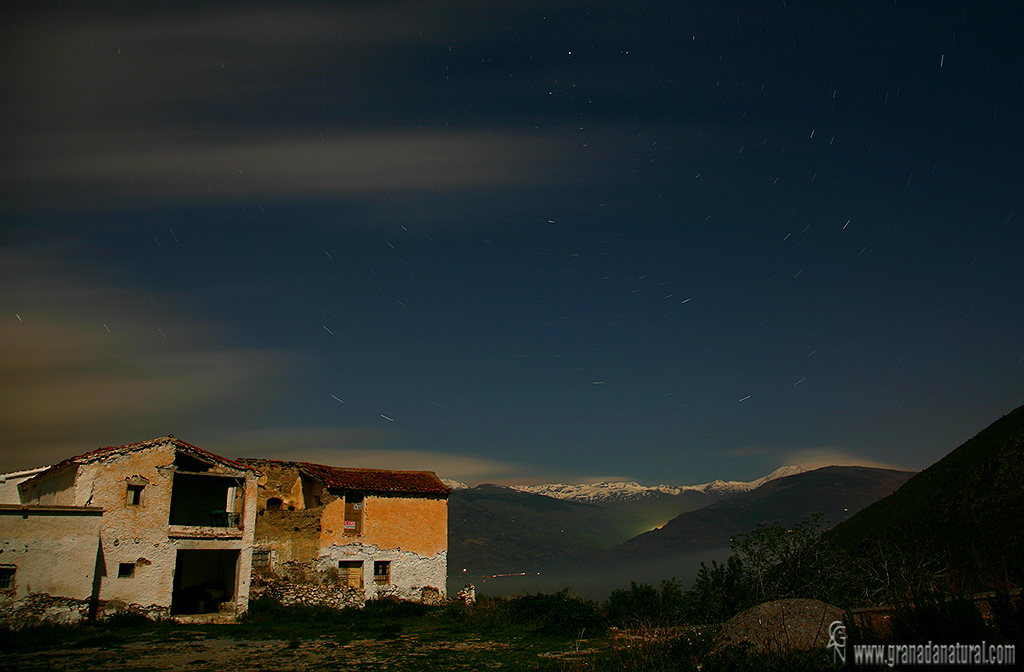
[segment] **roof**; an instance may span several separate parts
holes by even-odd
[[[37,467],[25,470],[14,472],[0,474],[0,483],[4,483],[11,480],[20,479],[24,480],[36,474],[44,472],[51,468],[48,464],[47,466]]]
[[[431,471],[400,471],[377,469],[349,468],[333,467],[310,463],[298,463],[299,468],[312,476],[320,479],[327,487],[348,490],[404,493],[449,494],[451,490]]]
[[[66,459],[39,473],[30,480],[34,480],[62,469],[73,464],[86,464],[102,460],[108,457],[143,450],[170,443],[178,449],[195,457],[233,469],[249,471],[259,471],[254,468],[215,454],[182,441],[171,435],[130,444],[100,448]]]
[[[447,495],[452,491],[431,471],[402,471],[378,469],[335,467],[307,462],[293,462],[273,460],[250,460],[255,464],[263,463],[295,467],[305,474],[320,481],[328,488],[340,490],[403,494],[428,494]]]

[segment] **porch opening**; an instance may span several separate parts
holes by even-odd
[[[173,478],[169,524],[188,526],[236,527],[240,524],[242,507],[243,483],[241,478],[226,476],[176,472]]]
[[[177,550],[171,608],[171,614],[193,614],[217,612],[222,604],[232,602],[235,596],[237,569],[240,554],[240,550]]]

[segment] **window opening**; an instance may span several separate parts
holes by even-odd
[[[136,567],[136,563],[119,563],[118,572],[118,578],[130,578],[134,577]]]
[[[374,582],[378,585],[387,585],[391,583],[391,578],[390,561],[374,561]]]
[[[15,565],[0,565],[0,590],[12,590],[14,587],[15,574],[17,569]]]
[[[271,555],[269,550],[255,550],[252,555],[252,565],[253,569],[269,569],[271,564]]]
[[[129,484],[127,487],[127,499],[126,503],[131,506],[138,506],[142,504],[143,494],[145,486],[141,485]]]
[[[362,533],[363,513],[363,507],[364,505],[363,496],[358,494],[347,494],[345,500],[345,511],[344,534],[357,535]]]
[[[266,505],[266,509],[270,511],[277,511],[281,509],[283,502],[280,498],[272,497],[267,500]]]
[[[363,589],[363,579],[362,575],[363,565],[363,561],[339,561],[338,564],[341,584],[347,587],[359,589]]]

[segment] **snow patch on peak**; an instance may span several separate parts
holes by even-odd
[[[443,484],[453,491],[456,490],[468,489],[471,487],[466,484],[452,479],[447,479],[443,478],[439,480],[441,480]]]
[[[633,500],[648,496],[660,491],[674,494],[677,489],[672,486],[643,486],[636,482],[602,482],[590,484],[566,484],[560,483],[536,485],[514,485],[509,487],[525,492],[547,496],[559,499],[582,502],[590,502],[610,500]]]
[[[725,496],[754,489],[772,480],[805,472],[804,468],[797,466],[784,466],[761,478],[748,482],[716,480],[706,484],[676,486],[668,485],[644,486],[636,482],[604,482],[589,484],[569,484],[559,483],[536,485],[513,485],[508,487],[521,491],[565,500],[590,503],[613,500],[630,501],[661,494],[676,495],[691,491]]]
[[[753,487],[758,487],[770,481],[802,473],[808,470],[803,467],[799,466],[784,466],[775,470],[762,478],[750,483],[757,484]]]

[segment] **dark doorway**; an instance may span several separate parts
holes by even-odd
[[[235,596],[237,569],[240,550],[178,550],[176,559],[171,610],[171,614],[193,614],[218,612],[222,604],[233,602]]]

